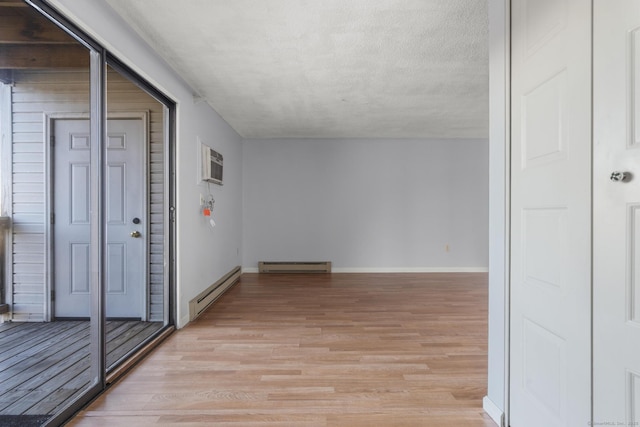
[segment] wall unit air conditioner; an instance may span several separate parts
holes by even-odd
[[[206,145],[202,143],[201,147],[202,151],[201,155],[202,159],[201,177],[202,181],[211,182],[219,185],[223,185],[223,156],[219,153]]]

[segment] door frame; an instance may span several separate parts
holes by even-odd
[[[511,0],[489,0],[489,67],[490,73],[489,96],[490,107],[489,118],[490,175],[489,179],[490,197],[489,205],[490,217],[495,216],[500,218],[490,225],[489,236],[489,343],[488,354],[490,358],[488,376],[495,380],[494,387],[483,400],[483,408],[500,427],[508,426],[510,419],[510,325],[511,312],[510,308],[511,232],[511,39]]]
[[[43,122],[45,127],[44,132],[44,141],[46,141],[44,151],[44,165],[45,187],[44,228],[46,253],[45,257],[44,312],[44,321],[49,322],[55,319],[54,290],[55,257],[54,248],[54,241],[52,220],[55,189],[53,184],[54,162],[52,146],[54,123],[58,120],[90,120],[90,115],[86,113],[67,113],[45,112]],[[149,233],[150,228],[148,200],[149,192],[149,111],[128,112],[127,110],[107,113],[107,121],[112,120],[140,120],[143,127],[142,148],[142,169],[141,173],[143,177],[142,193],[145,201],[142,208],[142,215],[145,220],[143,232],[146,237],[143,258],[144,266],[143,273],[144,277],[140,292],[142,292],[140,312],[141,321],[147,321],[149,317],[149,294],[150,290],[149,279],[150,270],[149,261],[150,242]],[[104,213],[104,205],[100,209]]]
[[[8,84],[4,84],[0,86],[0,203],[1,207],[0,216],[12,217],[13,208],[13,143],[12,139],[13,129],[13,106],[12,85]],[[0,314],[0,321],[11,319],[13,308],[13,233],[11,219],[7,228],[0,231],[5,233],[4,246],[4,262],[0,266],[2,277],[0,277],[0,286],[4,286],[4,302],[9,306],[9,312],[5,314]]]

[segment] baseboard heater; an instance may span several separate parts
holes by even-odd
[[[321,262],[259,262],[259,272],[262,273],[331,273],[331,262],[325,261]]]
[[[190,322],[196,318],[238,281],[241,275],[241,267],[237,266],[223,277],[219,280],[210,286],[189,302],[189,316]]]

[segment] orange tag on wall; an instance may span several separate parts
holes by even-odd
[[[209,208],[204,208],[203,211],[203,215],[206,216],[210,216],[211,214],[211,212]]]

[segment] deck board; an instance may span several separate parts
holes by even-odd
[[[49,324],[37,323],[31,323],[27,324],[23,323],[16,323],[13,325],[26,325],[24,326],[13,327],[4,332],[5,325],[12,325],[12,323],[3,323],[1,327],[3,332],[0,337],[0,348],[13,347],[15,348],[15,342],[23,336],[33,334],[34,331],[44,332],[43,327],[47,329],[51,329]],[[39,338],[46,339],[47,335],[45,334],[37,334],[31,337],[34,338]]]
[[[116,362],[121,358],[135,346],[135,344],[140,342],[154,332],[155,326],[152,324],[139,322],[122,333],[115,335],[111,340],[108,334],[107,337],[108,341],[107,348],[107,364],[110,365]]]
[[[58,321],[46,323],[0,323],[0,417],[7,415],[53,415],[67,402],[77,397],[91,383],[90,362],[90,325],[88,321]],[[108,355],[107,360],[108,365],[113,364],[162,327],[162,322],[118,321],[107,321],[106,326]]]
[[[7,344],[0,353],[0,381],[7,377],[7,370],[12,366],[25,361],[28,357],[39,354],[57,342],[64,341],[69,337],[76,338],[86,330],[88,334],[88,325],[79,322],[77,325],[62,326],[58,329],[47,328],[41,331],[34,329],[28,334],[16,336],[12,344]]]

